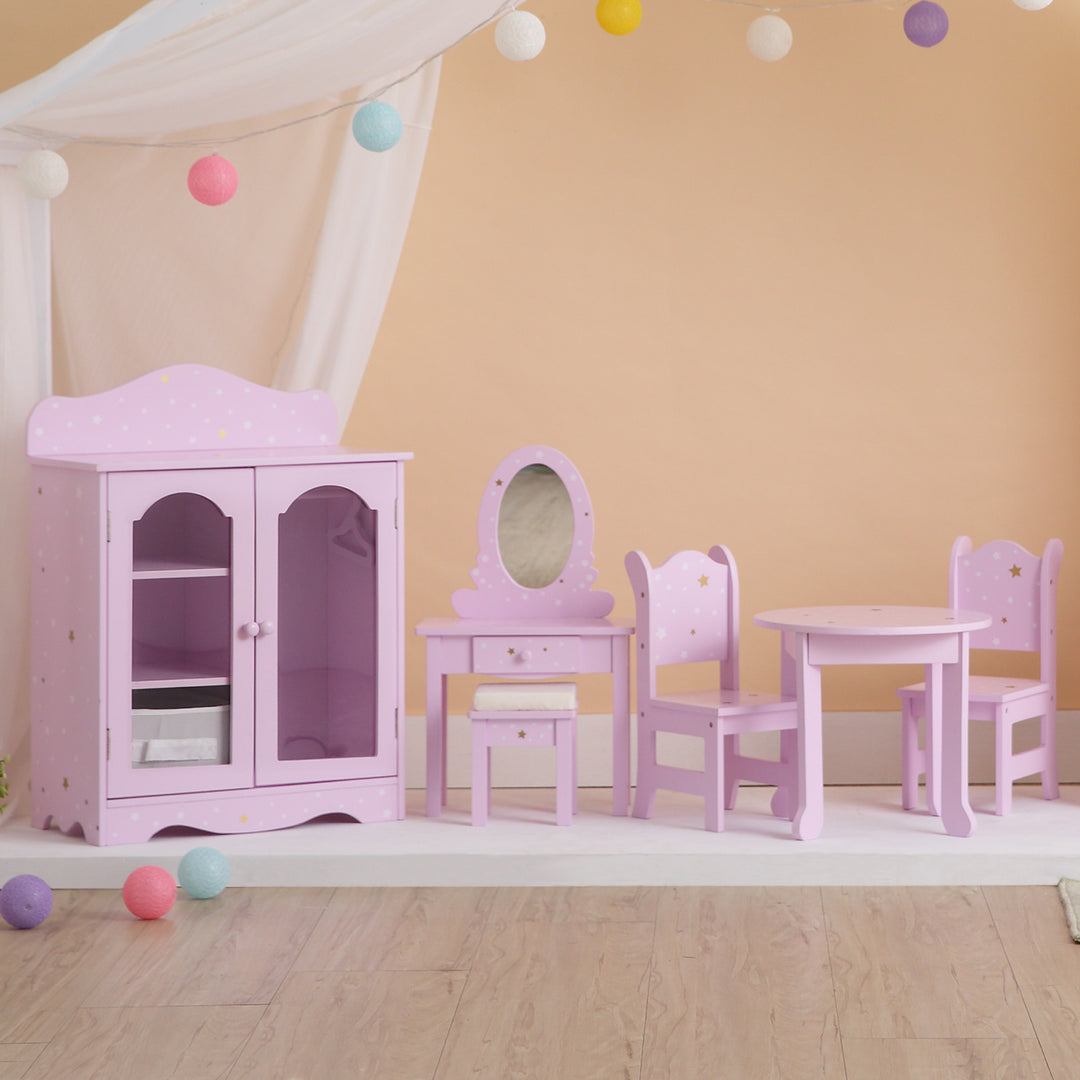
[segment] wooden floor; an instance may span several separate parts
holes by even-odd
[[[1072,1080],[1080,1074],[1080,945],[1072,944],[1054,887],[661,887],[230,889],[212,901],[181,896],[167,917],[151,923],[132,919],[115,890],[58,891],[51,917],[36,930],[16,931],[0,923],[0,1080],[522,1080],[913,1080],[973,1080],[977,1078]]]

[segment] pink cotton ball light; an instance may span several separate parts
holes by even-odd
[[[153,920],[165,915],[172,907],[177,897],[177,884],[169,872],[158,866],[148,865],[136,869],[126,879],[123,888],[123,900],[129,911],[139,919]]]
[[[217,206],[229,201],[235,194],[238,186],[238,176],[235,167],[225,158],[217,154],[212,154],[197,160],[190,168],[187,181],[189,191],[196,200],[204,205]]]

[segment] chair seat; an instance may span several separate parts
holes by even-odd
[[[568,711],[577,709],[577,684],[572,682],[554,682],[550,683],[507,683],[481,684],[475,690],[472,709],[481,712],[540,711]]]
[[[736,690],[709,690],[659,694],[652,700],[657,704],[670,709],[699,712],[704,711],[713,711],[719,714],[735,716],[741,713],[780,712],[794,708],[797,704],[797,698],[766,692],[740,689]]]
[[[969,683],[969,701],[990,703],[1016,701],[1045,692],[1048,688],[1046,683],[1035,679],[1023,679],[995,676],[971,676]],[[901,687],[896,693],[901,697],[915,697],[925,694],[925,682]]]

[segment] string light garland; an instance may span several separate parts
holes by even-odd
[[[42,143],[78,143],[118,147],[211,149],[215,152],[198,159],[189,169],[188,188],[194,199],[206,205],[220,205],[232,198],[239,185],[234,165],[215,151],[217,146],[238,142],[322,118],[346,108],[356,108],[351,129],[356,142],[367,151],[382,153],[398,144],[405,126],[398,111],[378,97],[415,75],[427,65],[486,26],[495,23],[495,47],[504,58],[516,62],[534,60],[546,45],[546,30],[541,20],[531,13],[517,10],[518,0],[506,0],[493,16],[469,30],[454,42],[369,95],[276,125],[225,138],[157,141],[125,140],[71,135],[13,124],[9,130]],[[836,8],[862,4],[894,6],[895,0],[788,0],[779,4],[772,0],[710,0],[715,2],[764,12],[751,21],[745,37],[750,54],[763,62],[775,62],[787,56],[795,40],[791,26],[779,13],[792,10]],[[19,166],[19,177],[28,196],[49,201],[65,191],[69,180],[68,167],[61,155],[46,147],[29,152]],[[933,0],[914,0],[905,11],[902,27],[909,42],[928,49],[940,43],[948,33],[949,21],[944,7]],[[641,0],[598,0],[595,11],[598,26],[612,36],[625,36],[638,28],[644,15]],[[1039,11],[1049,7],[1053,0],[1012,0],[1023,11]]]
[[[345,108],[362,109],[396,86],[409,80],[434,60],[455,48],[477,32],[515,9],[519,0],[505,0],[492,16],[468,30],[450,44],[366,95],[287,121],[237,135],[213,139],[137,140],[77,135],[16,124],[9,125],[9,130],[24,137],[46,145],[27,154],[19,168],[20,180],[25,191],[30,197],[48,200],[60,195],[67,185],[68,167],[62,156],[49,148],[47,144],[62,145],[73,143],[106,147],[150,149],[210,149],[214,158],[218,147],[243,141],[327,117]],[[354,114],[353,136],[357,139]],[[424,125],[410,124],[406,126],[420,128]]]

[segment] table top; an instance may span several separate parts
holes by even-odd
[[[976,631],[987,628],[993,620],[990,615],[975,611],[930,607],[883,605],[842,605],[838,606],[810,606],[761,612],[754,616],[754,624],[764,628],[794,632],[809,632],[829,635],[894,636]]]
[[[622,618],[591,618],[587,617],[555,618],[510,618],[506,619],[484,618],[430,617],[421,621],[415,628],[416,635],[449,637],[527,635],[628,636],[634,632],[634,620]]]

